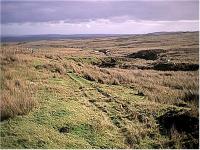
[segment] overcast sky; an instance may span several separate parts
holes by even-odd
[[[48,0],[42,1],[21,0],[15,1],[11,0],[1,1],[1,31],[2,35],[17,35],[40,34],[126,34],[145,33],[165,31],[198,31],[198,11],[199,7],[198,0],[155,0],[119,1],[110,0],[104,1],[105,0],[71,1],[46,1]]]

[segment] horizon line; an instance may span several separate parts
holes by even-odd
[[[195,30],[193,31],[160,31],[156,32],[140,33],[129,33],[131,34],[127,33],[122,33],[124,34],[120,33],[89,33],[73,34],[55,34],[57,33],[53,34],[55,33],[50,34],[52,33],[48,34],[26,34],[20,35],[14,34],[4,35],[0,35],[1,37],[5,37],[14,36],[12,37],[17,36],[31,36],[46,35],[62,35],[60,36],[64,35],[62,36],[69,35],[142,35],[146,34],[161,33],[170,33],[185,32],[199,32],[199,30]]]

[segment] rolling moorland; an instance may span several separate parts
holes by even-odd
[[[133,35],[114,37],[108,37],[81,39],[73,39],[47,40],[23,42],[17,42],[1,43],[1,106],[1,148],[112,148],[199,148],[199,32],[178,32],[176,33],[150,34],[144,35]]]

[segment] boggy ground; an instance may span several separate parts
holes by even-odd
[[[46,41],[3,44],[1,50],[1,98],[1,148],[199,148],[199,124],[198,99],[199,99],[198,86],[198,33],[174,33],[163,35],[146,35],[118,38],[108,38],[81,40]],[[35,48],[34,52],[27,49]]]

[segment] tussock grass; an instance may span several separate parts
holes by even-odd
[[[9,118],[13,118],[14,116],[27,114],[30,111],[36,106],[36,102],[32,97],[33,87],[27,82],[21,78],[16,73],[17,67],[22,64],[23,61],[17,56],[9,52],[8,53],[4,53],[1,57],[2,57],[1,66],[1,92],[0,90],[1,100],[0,106],[1,114],[1,120],[4,120]]]
[[[115,68],[100,68],[96,66],[85,64],[78,65],[77,63],[71,62],[67,67],[70,68],[76,73],[81,76],[91,81],[95,81],[100,83],[109,84],[126,84],[135,86],[139,91],[143,91],[144,94],[148,96],[150,100],[156,101],[162,103],[167,103],[172,104],[177,103],[183,101],[193,101],[195,96],[187,96],[187,93],[191,93],[192,91],[198,91],[198,72],[174,72],[170,71],[166,72],[159,71],[159,72],[152,70],[131,70]],[[196,92],[196,98],[199,94]],[[187,80],[190,79],[190,82]]]
[[[45,69],[53,73],[65,74],[66,72],[66,71],[62,64],[56,63],[49,63],[45,64],[41,64],[43,65],[39,64],[34,67],[37,69]]]
[[[29,91],[21,89],[19,90],[14,88],[12,91],[8,90],[2,90],[1,97],[1,102],[0,106],[1,110],[1,120],[5,120],[6,119],[11,118],[17,115],[22,115],[26,114],[31,110],[33,109],[36,104],[32,97],[31,99],[31,94],[27,93]]]

